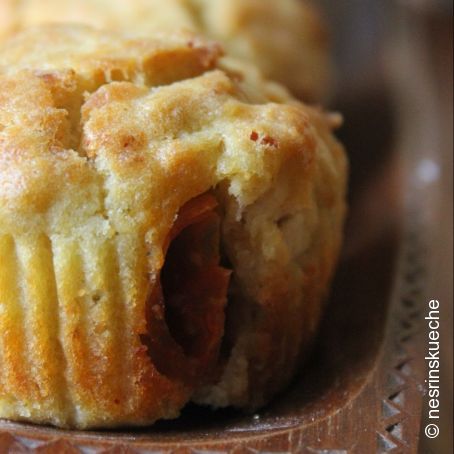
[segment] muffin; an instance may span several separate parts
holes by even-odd
[[[12,38],[0,52],[0,417],[71,428],[103,428],[127,425],[146,425],[162,418],[174,418],[189,400],[217,407],[259,408],[288,384],[313,340],[341,244],[347,168],[344,150],[331,133],[341,119],[297,102],[283,88],[260,78],[260,73],[223,67],[220,46],[188,33],[163,34],[144,39],[73,25],[54,25],[28,29]]]
[[[331,72],[326,32],[317,13],[308,1],[298,0],[94,0],[25,0],[18,2],[14,0],[0,0],[0,34],[6,35],[25,26],[51,22],[78,22],[104,28],[119,29],[145,36],[152,34],[157,30],[173,31],[180,28],[200,32],[223,43],[229,54],[259,67],[266,76],[285,85],[297,96],[307,101],[318,102],[326,100],[329,91]]]

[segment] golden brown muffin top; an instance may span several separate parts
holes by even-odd
[[[338,180],[344,160],[341,146],[325,152],[318,137],[330,135],[331,121],[298,103],[288,104],[267,103],[267,88],[248,90],[248,84],[238,80],[238,73],[230,74],[219,67],[220,47],[191,35],[177,34],[140,39],[97,31],[87,27],[61,25],[30,29],[11,40],[0,52],[0,231],[40,229],[48,233],[61,233],[88,228],[111,229],[112,234],[138,229],[156,238],[153,244],[161,244],[179,208],[192,198],[225,181],[240,207],[247,206],[268,190],[283,163],[291,159],[301,170],[301,178],[310,181],[314,172],[314,152],[321,154],[326,176]],[[312,124],[311,117],[317,118],[318,131]],[[325,181],[327,188],[336,186]]]

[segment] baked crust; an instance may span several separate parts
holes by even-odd
[[[330,90],[332,69],[330,64],[327,33],[320,18],[309,1],[297,0],[184,0],[134,0],[0,0],[0,39],[2,32],[6,36],[12,32],[31,25],[53,22],[78,22],[102,28],[122,30],[126,32],[146,36],[153,34],[158,30],[171,31],[183,29],[202,33],[223,43],[228,54],[259,67],[266,77],[284,84],[296,95],[307,101],[322,101],[327,99]]]
[[[0,417],[82,428],[148,424],[160,418],[173,418],[190,398],[215,406],[233,405],[254,408],[266,402],[288,382],[315,333],[328,285],[339,251],[344,214],[347,166],[344,151],[331,132],[340,120],[292,100],[285,90],[261,80],[257,73],[227,69],[219,61],[222,52],[217,45],[188,34],[157,35],[148,39],[138,39],[79,26],[59,25],[26,30],[0,49]],[[171,376],[154,362],[145,336],[150,336],[150,299],[158,286],[172,230],[183,206],[207,192],[217,201],[206,208],[219,214],[223,255],[233,271],[222,350],[211,363],[216,373],[207,380]],[[216,334],[219,344],[224,332]]]

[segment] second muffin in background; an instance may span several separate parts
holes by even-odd
[[[308,102],[322,102],[329,97],[331,81],[331,68],[326,33],[318,14],[308,1],[296,0],[87,0],[25,0],[18,2],[14,0],[0,0],[0,38],[30,25],[52,22],[77,22],[103,28],[116,29],[148,37],[157,30],[172,31],[183,29],[200,32],[222,43],[228,54],[258,67],[266,77],[281,83],[291,90],[294,95]]]

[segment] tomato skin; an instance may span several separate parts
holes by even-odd
[[[141,340],[147,345],[149,355],[159,371],[173,379],[177,379],[191,386],[208,383],[217,375],[221,342],[224,334],[225,314],[227,295],[231,272],[220,266],[220,218],[216,210],[217,202],[213,195],[207,193],[193,199],[182,207],[170,232],[166,244],[166,257],[159,281],[149,298],[147,309],[148,335]]]

